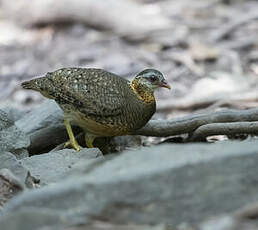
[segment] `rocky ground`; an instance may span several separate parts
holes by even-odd
[[[6,0],[0,0],[0,180],[0,228],[6,230],[82,230],[86,229],[101,230],[249,230],[258,229],[258,143],[257,139],[258,131],[257,89],[258,81],[258,45],[257,41],[258,23],[258,1],[193,0],[171,1],[167,0],[159,1],[107,0],[100,4],[93,0],[56,1],[35,0],[29,6],[25,0],[17,0],[15,5]],[[74,131],[83,149],[79,152],[64,148],[67,136],[63,123],[63,113],[53,101],[45,99],[39,94],[21,89],[20,83],[25,80],[65,66],[98,67],[114,72],[129,79],[144,68],[153,67],[162,71],[172,86],[171,93],[165,90],[157,92],[157,112],[151,122],[132,136],[98,139],[94,149],[85,148],[81,140],[81,130],[74,126]]]
[[[0,111],[0,145],[1,149],[0,162],[0,203],[2,208],[0,222],[2,229],[34,229],[204,229],[254,229],[258,228],[257,218],[258,214],[258,204],[254,204],[258,197],[257,169],[258,154],[258,142],[254,140],[219,142],[215,144],[166,144],[149,147],[139,147],[138,138],[128,141],[128,136],[113,142],[113,146],[123,146],[132,149],[124,151],[120,154],[116,153],[104,155],[98,148],[90,149],[84,148],[79,152],[69,149],[61,149],[65,140],[58,127],[62,122],[59,108],[53,103],[45,103],[38,109],[33,110],[28,114],[23,115],[16,111],[11,113],[19,120],[9,120],[10,114]],[[58,137],[48,145],[45,144],[46,127]],[[81,224],[85,226],[78,228],[69,228],[69,226],[76,226]]]

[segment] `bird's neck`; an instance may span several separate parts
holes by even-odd
[[[135,79],[131,82],[130,87],[131,87],[133,91],[139,99],[145,103],[155,103],[154,91],[149,89],[148,87],[142,84],[136,79]]]

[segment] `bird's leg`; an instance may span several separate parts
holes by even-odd
[[[80,149],[80,147],[74,136],[69,120],[66,120],[65,118],[64,123],[65,126],[70,140],[69,141],[65,143],[65,147],[71,146],[72,147],[77,151],[81,150]]]
[[[93,142],[95,138],[95,136],[88,133],[85,133],[85,138],[86,146],[89,148],[94,148],[93,143]]]

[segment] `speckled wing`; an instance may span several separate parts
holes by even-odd
[[[125,103],[125,98],[124,91],[127,86],[128,88],[128,81],[116,75],[100,69],[85,69],[69,68],[65,68],[54,72],[48,77],[55,89],[55,95],[52,95],[59,104],[67,104],[72,105],[81,112],[86,115],[90,116],[107,117],[112,116],[116,116],[122,113],[122,108]]]

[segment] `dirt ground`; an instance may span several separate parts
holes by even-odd
[[[249,108],[257,106],[258,97],[257,93],[258,73],[258,2],[242,0],[218,0],[146,1],[123,1],[111,16],[122,17],[126,13],[131,15],[132,22],[135,17],[141,18],[140,11],[131,11],[130,7],[125,11],[127,4],[135,3],[136,9],[149,10],[153,15],[153,22],[149,24],[142,23],[141,27],[137,27],[142,21],[133,22],[130,29],[124,27],[124,20],[109,21],[109,26],[106,26],[105,15],[97,22],[89,22],[82,17],[70,17],[64,14],[66,10],[55,13],[54,17],[46,19],[39,13],[43,6],[39,4],[25,8],[21,7],[23,0],[19,0],[20,4],[8,4],[8,1],[2,0],[0,6],[0,102],[2,106],[11,105],[28,108],[45,100],[42,96],[34,92],[22,90],[20,86],[20,82],[62,67],[74,66],[102,68],[130,79],[138,72],[145,68],[155,68],[162,71],[172,86],[172,91],[160,90],[157,94],[158,111],[154,118],[168,118],[205,110],[216,110],[222,107],[237,108]],[[96,16],[105,14],[108,9],[99,7],[96,12]],[[161,17],[164,22],[161,26],[151,28]],[[134,25],[143,32],[135,32]],[[39,17],[33,18],[31,11]],[[124,31],[119,30],[120,23]],[[117,4],[111,0],[110,3]]]

